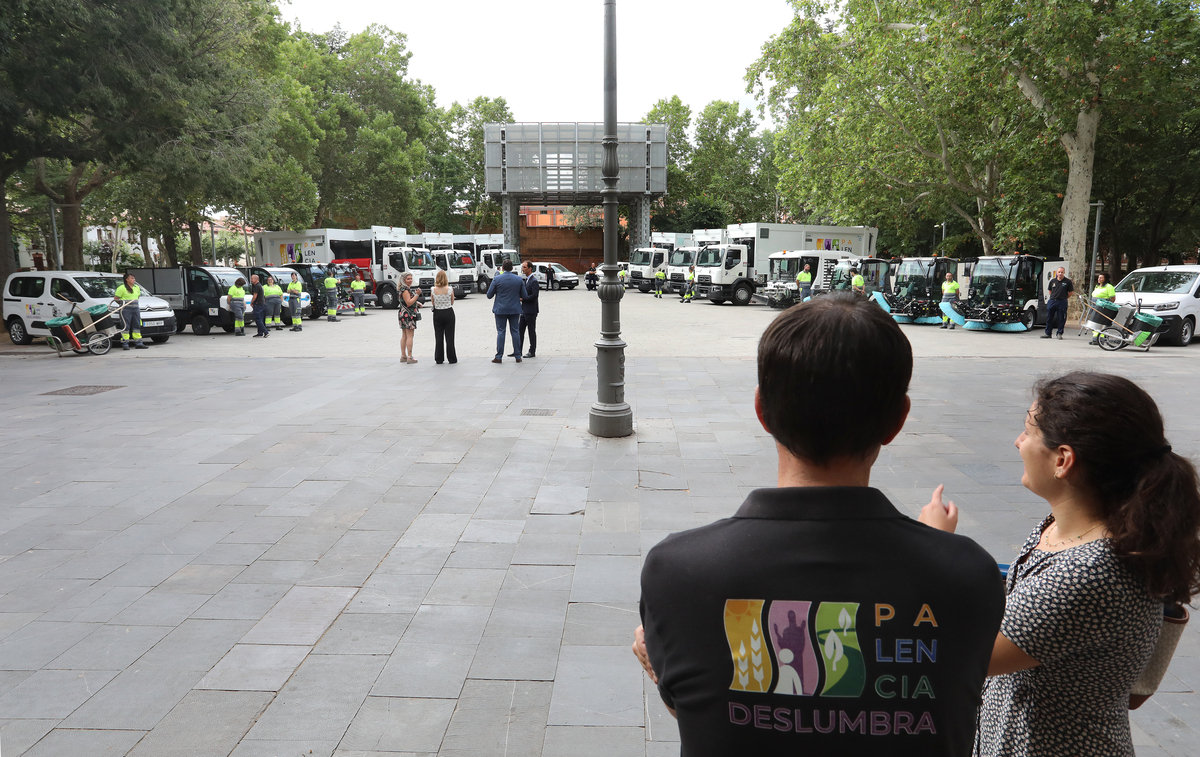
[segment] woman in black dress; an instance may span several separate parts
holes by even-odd
[[[421,294],[421,289],[412,287],[412,273],[406,273],[402,275],[403,286],[400,291],[401,302],[398,314],[399,325],[402,330],[402,339],[401,344],[402,352],[401,361],[410,364],[419,362],[412,357],[412,349],[415,332],[417,325],[417,311],[423,306],[420,300]]]
[[[992,656],[980,711],[975,755],[1134,755],[1128,713],[1130,690],[1155,649],[1166,604],[1187,603],[1200,589],[1200,486],[1193,464],[1171,450],[1157,406],[1147,393],[1127,379],[1105,374],[1077,372],[1038,383],[1017,447],[1025,467],[1021,484],[1050,503],[1051,513],[1033,531],[1007,575],[1007,606]],[[921,514],[922,522],[952,532],[958,516],[953,503],[942,507],[940,486]]]

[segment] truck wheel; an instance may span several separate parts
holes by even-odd
[[[638,288],[639,292],[643,293],[647,293],[651,291],[651,286],[647,283],[639,283]]]
[[[388,309],[393,309],[397,307],[398,303],[397,292],[393,289],[389,287],[381,290],[378,297],[378,301],[381,307]]]
[[[478,289],[479,293],[486,293],[490,285],[490,280],[485,277],[481,277],[478,283]]]
[[[462,287],[454,287],[452,291],[456,299],[462,299],[466,296],[465,292]]]
[[[1034,325],[1036,313],[1035,309],[1025,309],[1020,316],[1020,322],[1025,326],[1026,330],[1032,329]]]
[[[1195,333],[1195,325],[1191,317],[1186,317],[1183,320],[1179,329],[1177,338],[1175,342],[1177,346],[1185,347],[1189,345]]]
[[[753,295],[753,289],[748,285],[743,283],[735,287],[732,300],[733,304],[741,306],[749,304]]]
[[[18,317],[12,317],[8,324],[8,329],[11,341],[15,344],[24,346],[32,343],[33,338],[27,330],[22,320]]]
[[[211,329],[211,325],[206,316],[198,315],[193,318],[191,322],[192,330],[194,334],[201,336],[207,335]]]
[[[157,344],[162,344],[166,343],[169,339],[171,335],[156,335],[151,337],[152,341]]]

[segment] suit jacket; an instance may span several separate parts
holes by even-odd
[[[505,272],[493,279],[487,294],[488,299],[495,299],[492,310],[495,315],[519,315],[522,311],[520,299],[524,290],[524,283],[520,276],[511,272]]]
[[[540,283],[535,275],[532,274],[524,280],[524,291],[521,304],[522,313],[528,315],[535,315],[539,313],[539,307]]]

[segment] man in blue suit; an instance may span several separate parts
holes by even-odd
[[[497,331],[497,351],[492,363],[502,363],[506,325],[511,336],[516,362],[521,363],[521,345],[519,329],[519,320],[521,312],[521,300],[524,295],[525,284],[521,277],[513,272],[511,261],[505,260],[503,264],[503,272],[492,281],[487,293],[489,299],[495,299],[493,307]]]
[[[520,336],[523,345],[526,340],[526,332],[528,328],[528,353],[523,357],[530,358],[535,357],[537,343],[536,324],[539,308],[540,282],[533,273],[533,266],[528,260],[521,264],[525,282],[525,292],[521,299]],[[519,357],[519,352],[513,355]]]

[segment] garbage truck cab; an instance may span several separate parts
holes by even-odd
[[[399,307],[399,291],[403,286],[403,275],[410,272],[413,276],[412,286],[422,288],[421,297],[422,301],[428,298],[434,284],[437,267],[430,252],[422,247],[400,246],[387,246],[382,249],[382,278],[378,284],[381,291],[379,301],[382,306],[389,309]]]
[[[835,269],[841,261],[859,258],[845,253],[834,253],[811,250],[793,250],[770,254],[766,283],[760,291],[769,307],[786,308],[801,302],[801,292],[796,277],[808,264],[812,284],[809,297],[831,291]]]
[[[970,330],[1025,331],[1046,320],[1046,293],[1049,279],[1058,267],[1070,268],[1063,260],[1048,260],[1034,255],[1010,255],[1006,256],[985,256],[971,260],[965,295],[961,294],[957,303],[946,303],[952,310],[947,316]]]

